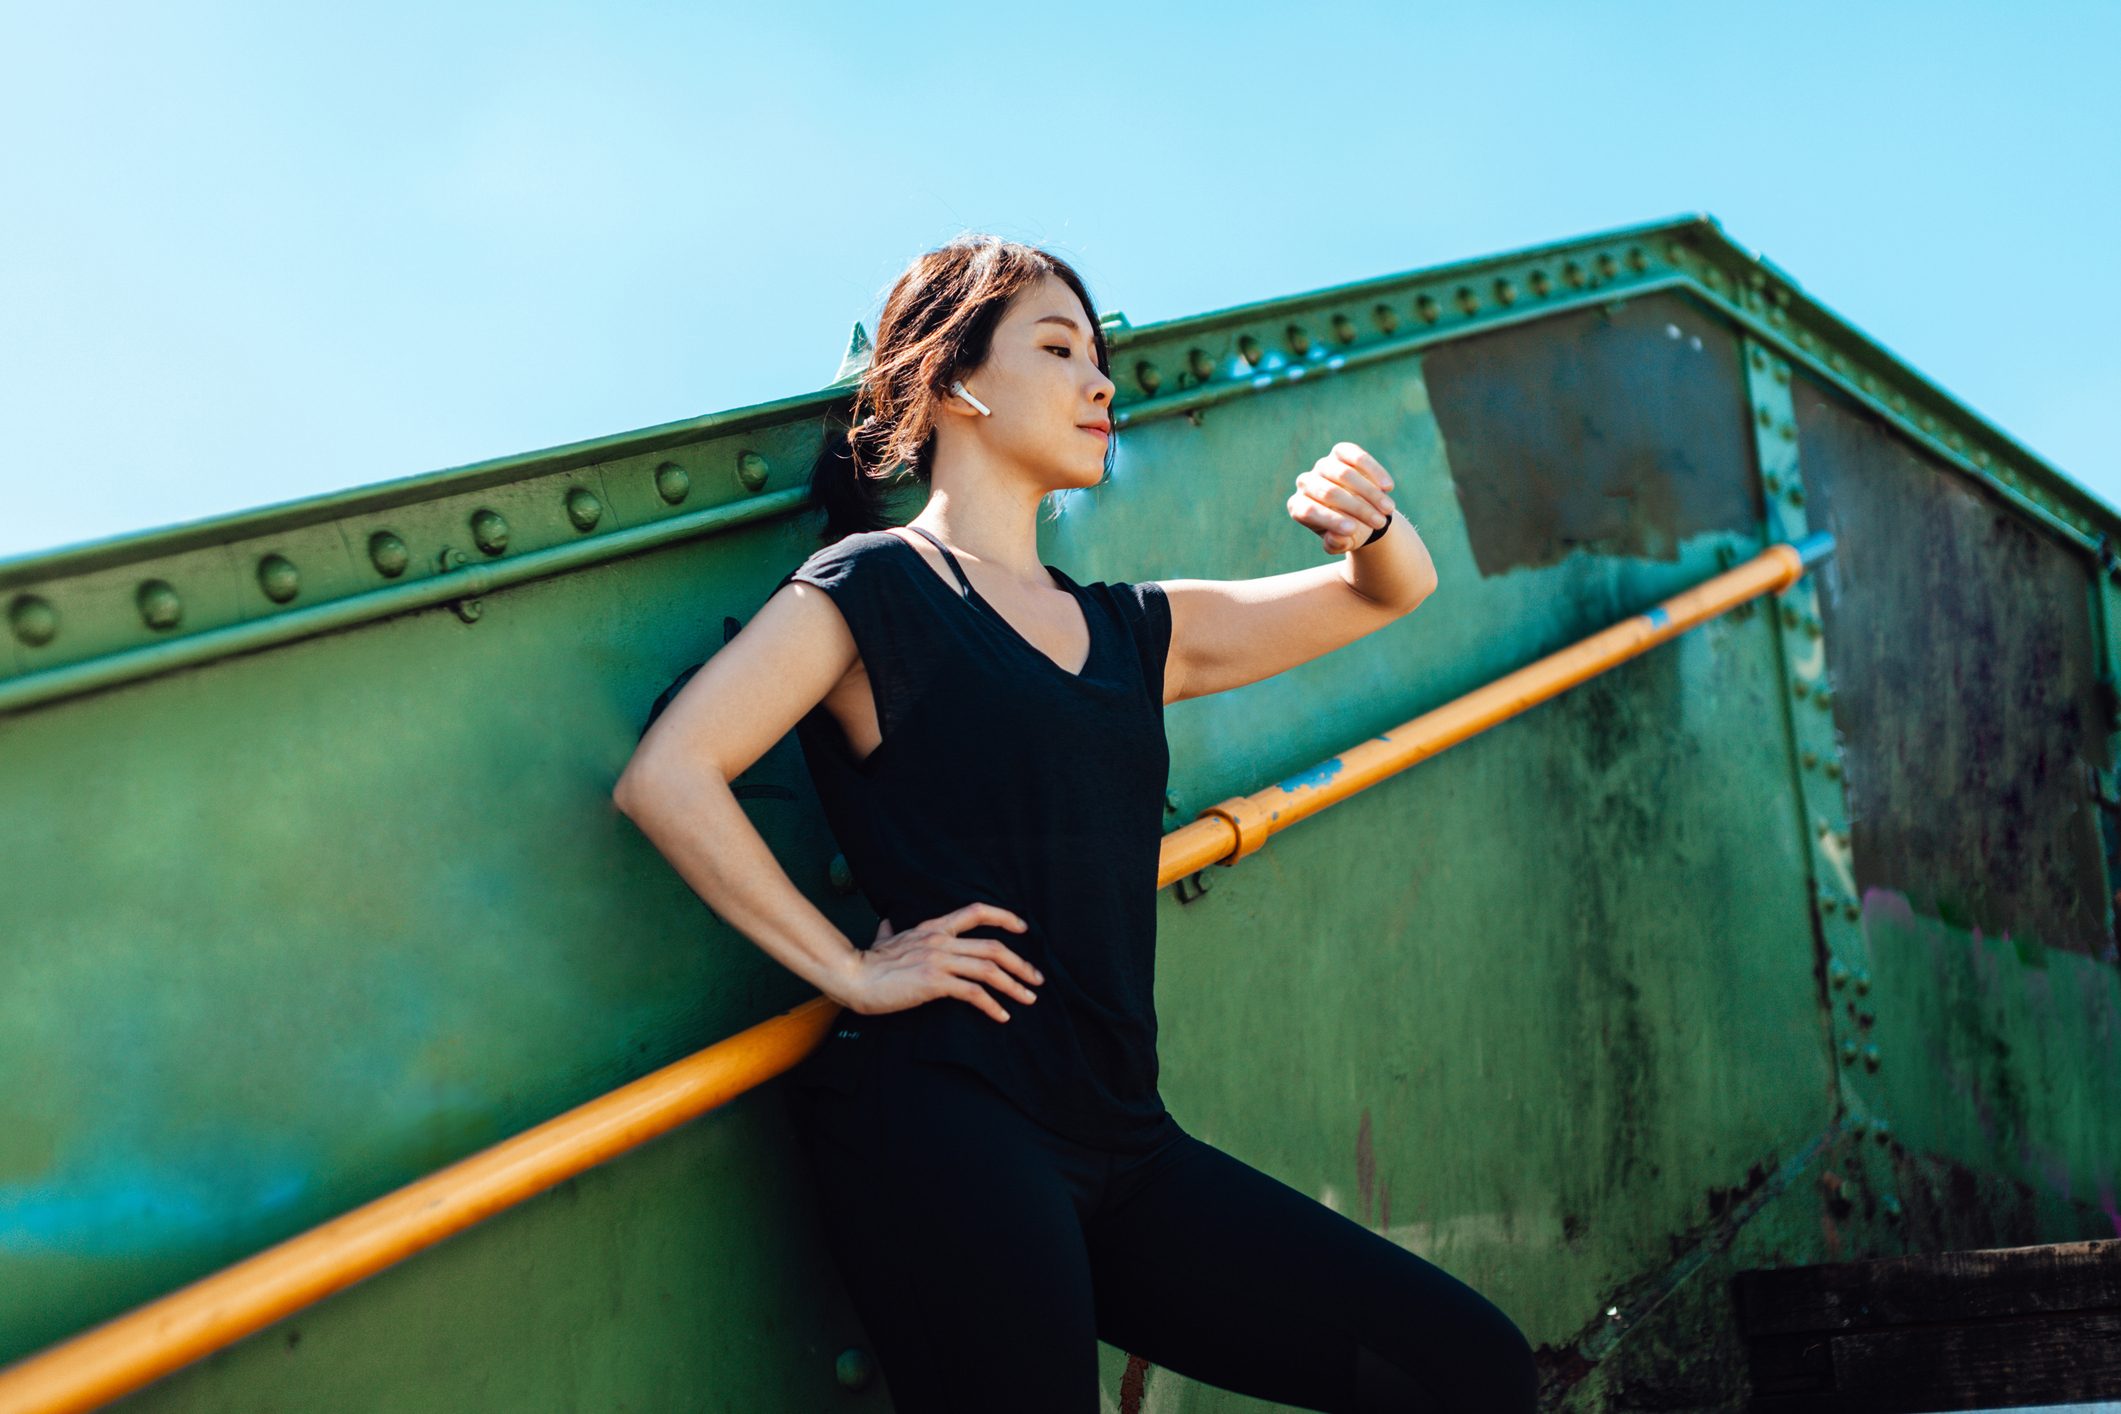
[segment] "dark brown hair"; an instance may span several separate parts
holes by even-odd
[[[827,414],[824,443],[811,472],[811,501],[825,513],[821,539],[828,541],[898,523],[887,508],[892,488],[909,479],[926,486],[932,471],[937,401],[949,395],[950,382],[975,372],[989,354],[993,333],[1013,299],[1051,274],[1066,282],[1088,314],[1097,366],[1109,376],[1109,354],[1096,309],[1081,278],[1068,262],[1041,249],[982,233],[967,233],[916,258],[893,285],[879,316],[870,362],[860,378],[850,408]],[[1105,477],[1110,478],[1112,443],[1108,439]]]

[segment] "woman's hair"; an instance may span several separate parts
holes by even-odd
[[[924,486],[932,473],[937,403],[950,394],[950,382],[973,373],[987,359],[994,330],[1013,299],[1051,274],[1068,284],[1089,316],[1097,366],[1110,376],[1108,349],[1096,309],[1078,273],[1065,261],[1039,248],[982,233],[968,233],[916,258],[894,283],[879,316],[871,355],[848,410],[827,413],[825,441],[811,472],[811,497],[826,517],[820,537],[827,542],[898,523],[886,510],[891,488],[909,476]],[[1113,440],[1107,439],[1107,478]]]

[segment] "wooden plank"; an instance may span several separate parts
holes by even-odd
[[[1884,1414],[1997,1407],[2121,1397],[2121,1239],[1981,1250],[1741,1272],[1733,1280],[1741,1331],[1749,1345],[1755,1412],[1875,1411]]]

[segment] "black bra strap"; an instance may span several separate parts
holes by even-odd
[[[973,593],[972,588],[958,561],[949,549],[940,539],[923,527],[909,524],[904,528],[916,531],[935,545],[942,554],[964,588],[965,597],[971,597]]]

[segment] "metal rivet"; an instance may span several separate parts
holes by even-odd
[[[1866,968],[1858,968],[1855,973],[1853,979],[1858,995],[1867,995],[1871,987],[1871,978]]]
[[[490,509],[481,509],[471,517],[470,526],[474,541],[483,552],[489,555],[497,555],[506,550],[509,537],[509,528],[504,517]]]
[[[770,464],[766,458],[754,451],[746,450],[738,456],[736,468],[740,484],[747,490],[756,491],[765,485],[770,475]]]
[[[1387,335],[1394,333],[1398,327],[1399,319],[1397,312],[1386,303],[1379,303],[1373,309],[1372,316],[1375,323],[1381,332]]]
[[[1773,370],[1774,381],[1779,385],[1787,385],[1790,381],[1790,372],[1787,366],[1778,363]]]
[[[282,554],[270,553],[261,559],[257,568],[257,579],[262,592],[273,602],[284,604],[297,597],[300,587],[300,577],[296,566]]]
[[[1354,342],[1358,332],[1352,320],[1343,314],[1336,313],[1329,322],[1334,338],[1343,345]]]
[[[1800,506],[1804,504],[1804,494],[1801,486],[1791,485],[1786,492],[1787,499],[1792,506]]]
[[[1779,434],[1784,441],[1795,442],[1797,435],[1797,429],[1794,422],[1784,422],[1779,429]]]
[[[666,462],[657,467],[654,474],[654,481],[659,496],[668,504],[675,505],[683,502],[689,493],[690,478],[688,473],[676,463]]]
[[[1495,298],[1498,304],[1508,307],[1514,304],[1517,296],[1513,283],[1507,279],[1499,278],[1494,283],[1493,289]]]
[[[1841,773],[1841,767],[1838,761],[1830,759],[1825,763],[1824,774],[1830,779],[1838,779]]]
[[[1781,609],[1781,616],[1783,624],[1787,627],[1795,628],[1799,621],[1799,614],[1794,605],[1784,604]]]
[[[181,600],[173,586],[161,579],[152,579],[142,583],[136,592],[136,603],[144,624],[152,629],[163,630],[175,627],[181,619],[182,609]]]
[[[1776,473],[1772,472],[1763,473],[1762,482],[1765,491],[1770,494],[1779,494],[1780,488],[1780,478]]]
[[[1721,271],[1711,267],[1704,271],[1703,281],[1707,288],[1716,293],[1721,294],[1724,288],[1725,281]]]
[[[1841,1060],[1844,1065],[1853,1065],[1858,1057],[1858,1050],[1857,1043],[1852,1039],[1847,1039],[1841,1042],[1840,1049]]]
[[[1564,264],[1562,274],[1564,282],[1572,288],[1580,289],[1584,287],[1586,283],[1585,273],[1578,263],[1571,261]]]
[[[1528,274],[1527,283],[1535,296],[1543,298],[1551,294],[1552,280],[1543,269],[1535,269]]]
[[[1835,990],[1841,990],[1847,985],[1850,975],[1848,967],[1839,958],[1831,959],[1828,965],[1828,978],[1830,987]]]
[[[1801,760],[1803,768],[1808,770],[1816,767],[1818,763],[1817,752],[1809,749],[1802,753]]]
[[[1792,688],[1793,695],[1803,699],[1809,691],[1809,684],[1802,679],[1793,679]]]
[[[835,1376],[841,1387],[848,1389],[861,1389],[867,1387],[873,1380],[875,1369],[874,1363],[866,1351],[859,1347],[851,1347],[840,1353],[835,1362]]]
[[[18,640],[29,647],[40,647],[49,643],[56,635],[59,620],[56,611],[49,601],[35,594],[21,594],[12,601],[9,612],[11,628]]]
[[[1854,899],[1847,899],[1842,901],[1842,908],[1845,915],[1850,921],[1860,921],[1860,906]]]
[[[1609,253],[1601,252],[1596,258],[1596,268],[1601,278],[1610,279],[1617,274],[1619,267],[1617,260]]]
[[[1137,363],[1135,370],[1135,377],[1137,385],[1145,395],[1154,396],[1161,384],[1161,374],[1152,363],[1145,360]]]
[[[1762,351],[1756,348],[1750,353],[1750,361],[1754,369],[1764,371],[1767,366],[1766,357]]]
[[[1256,367],[1261,360],[1261,347],[1256,338],[1250,335],[1243,335],[1238,341],[1239,354],[1246,364]]]
[[[403,540],[393,532],[383,530],[372,533],[368,541],[368,552],[372,564],[378,572],[387,578],[394,578],[402,574],[409,563],[409,552]]]
[[[1639,247],[1633,247],[1627,252],[1626,261],[1630,268],[1639,273],[1646,271],[1649,261],[1645,252]]]
[[[1196,347],[1189,350],[1188,357],[1188,367],[1194,378],[1199,382],[1208,382],[1214,376],[1214,360],[1204,349]]]
[[[1457,306],[1462,313],[1467,316],[1475,315],[1480,308],[1478,298],[1469,286],[1462,286],[1456,291],[1454,299]]]
[[[599,498],[585,488],[572,488],[565,499],[565,507],[570,520],[579,531],[586,532],[593,529],[600,520],[603,509]]]
[[[1418,317],[1425,323],[1435,324],[1440,316],[1440,309],[1436,301],[1430,296],[1425,294],[1418,297],[1415,303],[1415,309]]]
[[[1773,426],[1773,418],[1769,409],[1762,407],[1757,412],[1757,419],[1763,429]]]
[[[1862,1054],[1867,1070],[1876,1071],[1882,1063],[1882,1055],[1879,1048],[1875,1043],[1863,1045]]]
[[[1829,689],[1822,687],[1817,692],[1814,699],[1818,706],[1825,708],[1830,707],[1832,700],[1832,695]]]
[[[1298,358],[1307,357],[1312,342],[1308,333],[1301,325],[1292,323],[1285,328],[1285,341],[1292,355]]]

